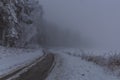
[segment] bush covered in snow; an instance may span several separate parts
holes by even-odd
[[[107,59],[102,56],[99,56],[87,54],[81,54],[81,59],[86,60],[92,62],[93,62],[98,65],[105,66],[107,63]]]
[[[91,62],[95,63],[96,64],[104,67],[113,72],[118,73],[116,74],[120,75],[120,53],[112,52],[107,53],[110,55],[106,56],[95,55],[83,52],[80,57],[81,57],[81,59]]]
[[[115,70],[120,69],[120,54],[119,53],[115,53],[113,54],[108,57],[108,62],[107,60],[108,65],[108,69],[109,68],[114,71]]]

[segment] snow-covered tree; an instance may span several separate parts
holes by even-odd
[[[37,0],[0,0],[0,27],[2,26],[4,31],[2,40],[3,40],[3,44],[9,46],[23,46],[29,42],[37,33],[38,29],[40,26],[41,25],[37,23],[41,23],[43,11],[42,12],[42,8],[39,4],[39,1]]]

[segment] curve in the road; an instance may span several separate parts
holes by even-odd
[[[27,71],[19,76],[18,78],[14,79],[15,80],[44,80],[47,76],[50,71],[54,61],[54,55],[52,54],[47,54],[45,58],[41,61],[37,63],[37,64],[33,66]]]

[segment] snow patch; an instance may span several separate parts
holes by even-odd
[[[23,49],[9,48],[0,47],[0,76],[2,76],[4,74],[8,73],[14,69],[21,66],[22,65],[24,65],[31,62],[37,58],[43,55],[43,53],[41,49]]]
[[[65,54],[61,54],[59,53],[57,54],[56,55],[56,63],[57,63],[55,67],[51,73],[47,78],[46,80],[120,80],[115,76],[111,75],[104,71],[102,67],[101,69],[101,67],[96,65],[83,60],[82,61],[80,57],[76,57]]]

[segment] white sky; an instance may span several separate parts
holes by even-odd
[[[70,28],[74,31],[78,33],[82,33],[82,35],[88,39],[92,40],[94,42],[101,44],[108,44],[114,46],[119,46],[120,44],[120,0],[40,0],[43,7],[45,11],[45,18],[49,21],[53,22],[59,25],[61,25],[61,27],[66,27]]]

